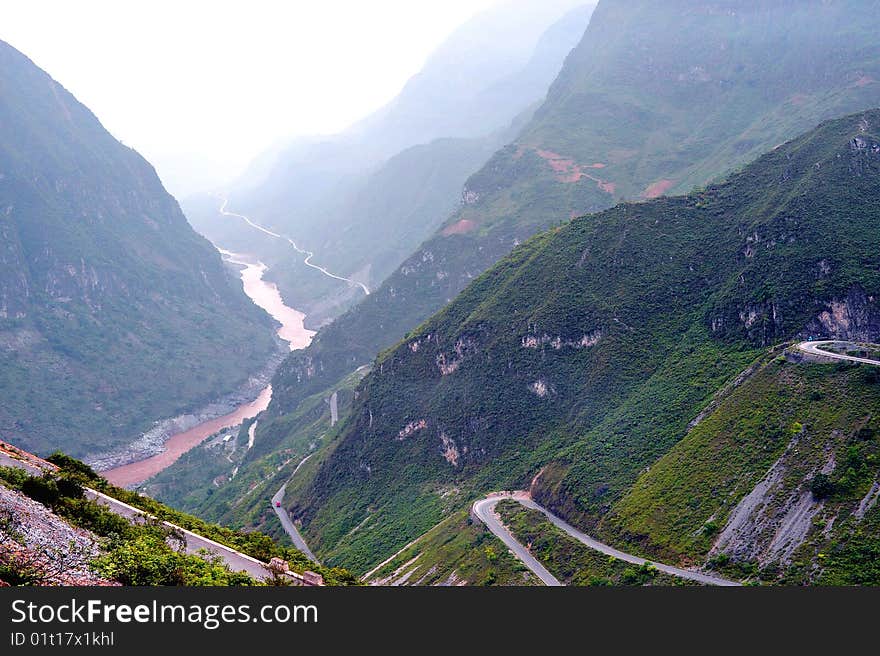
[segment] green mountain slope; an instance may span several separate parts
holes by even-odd
[[[61,447],[77,455],[103,450],[135,437],[156,420],[175,415],[237,388],[274,350],[270,320],[244,296],[239,282],[224,267],[216,250],[190,228],[175,201],[163,188],[151,165],[108,134],[90,111],[10,45],[0,42],[0,295],[0,430],[4,437],[38,453]]]
[[[880,467],[876,414],[880,407],[880,367],[787,362],[779,357],[761,367],[720,403],[668,453],[643,474],[603,521],[601,531],[638,545],[640,549],[655,556],[701,563],[709,559],[715,567],[789,583],[879,583],[878,573],[849,561],[867,546],[880,547],[879,509],[871,504]],[[829,484],[821,490],[813,481],[822,480],[823,472]]]
[[[331,453],[337,444],[341,424],[332,422],[331,395],[335,393],[339,418],[348,417],[354,398],[353,391],[366,373],[361,371],[349,377],[327,394],[318,394],[302,403],[296,411],[271,421],[263,415],[259,420],[260,438],[248,449],[250,422],[243,424],[235,435],[226,441],[224,433],[193,449],[168,468],[139,487],[141,491],[172,506],[225,525],[254,528],[287,543],[288,538],[270,505],[270,498],[297,472],[296,480],[288,485],[289,490],[304,485],[320,463]],[[308,455],[309,461],[298,467]]]
[[[293,355],[279,373],[278,385],[285,389],[275,405],[286,409],[373,358],[451,300],[478,275],[533,233],[585,213],[605,209],[622,198],[637,199],[674,191],[685,192],[739,166],[823,120],[880,105],[880,46],[871,26],[880,4],[873,0],[753,2],[749,0],[676,0],[669,2],[601,0],[579,45],[570,55],[543,105],[514,142],[501,149],[467,183],[460,208],[370,296],[321,332],[307,351]]]
[[[770,347],[804,333],[873,340],[880,336],[880,270],[875,246],[880,238],[880,111],[874,110],[827,123],[767,154],[725,182],[687,196],[624,205],[578,219],[527,241],[470,285],[456,300],[380,358],[357,392],[355,405],[334,452],[291,504],[316,552],[331,562],[343,562],[357,570],[436,524],[447,506],[463,505],[477,493],[526,485],[541,471],[535,493],[560,513],[588,529],[595,526],[645,469],[671,449],[718,391]]]

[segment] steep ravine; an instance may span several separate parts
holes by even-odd
[[[272,396],[271,378],[287,352],[308,346],[315,332],[304,328],[305,315],[285,304],[275,284],[263,280],[267,267],[261,262],[255,262],[245,256],[218,248],[227,264],[242,267],[240,275],[245,293],[280,325],[277,336],[281,348],[259,373],[251,377],[247,384],[235,394],[231,395],[193,413],[158,422],[154,428],[139,439],[121,450],[91,459],[91,463],[98,468],[109,481],[120,486],[131,486],[142,482],[171,465],[184,453],[218,432],[238,425],[256,416],[267,408]]]

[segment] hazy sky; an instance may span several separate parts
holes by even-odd
[[[255,156],[282,136],[336,132],[392,99],[409,77],[418,71],[431,51],[460,24],[498,0],[1,0],[0,5],[0,38],[22,51],[92,109],[112,134],[147,157],[156,167],[171,192],[182,195],[235,175]]]

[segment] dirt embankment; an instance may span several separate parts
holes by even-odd
[[[651,184],[642,192],[641,197],[648,199],[653,199],[662,196],[675,185],[675,181],[667,179],[662,179]]]

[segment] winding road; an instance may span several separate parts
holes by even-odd
[[[485,498],[474,503],[473,512],[513,553],[527,567],[547,586],[564,586],[561,582],[555,577],[520,543],[516,540],[512,534],[502,522],[495,510],[497,503],[505,499],[515,499],[521,503],[525,500],[524,493],[517,493],[501,494]]]
[[[738,582],[692,570],[684,569],[652,561],[626,553],[598,541],[575,528],[532,500],[527,491],[495,493],[475,502],[473,506],[473,512],[489,529],[493,533],[506,544],[517,557],[541,580],[548,586],[558,586],[563,585],[558,580],[519,543],[501,521],[495,510],[495,506],[501,501],[507,499],[513,500],[528,508],[539,511],[547,517],[550,522],[586,546],[599,552],[626,562],[637,565],[648,563],[660,571],[670,575],[708,585],[719,586],[740,586]]]
[[[843,346],[858,348],[870,347],[880,350],[880,346],[871,344],[860,345],[852,342],[833,340],[827,340],[823,341],[805,341],[797,345],[797,349],[811,355],[838,360],[856,362],[876,366],[880,366],[880,361],[864,358],[856,357],[824,350],[820,347],[837,344]]]
[[[271,504],[283,527],[293,542],[296,548],[303,552],[311,561],[321,564],[311,551],[282,504],[287,483],[285,483],[276,493],[271,500]],[[303,465],[311,458],[313,454],[308,454],[297,466],[288,480],[292,479]]]
[[[269,230],[262,226],[254,222],[246,216],[236,213],[231,212],[226,209],[228,204],[228,199],[221,197],[223,202],[219,210],[221,215],[238,218],[242,220],[255,229],[269,236],[286,241],[299,253],[306,256],[303,262],[307,266],[312,268],[333,279],[345,282],[352,286],[357,286],[361,288],[365,295],[370,296],[370,289],[364,284],[332,273],[325,268],[310,262],[315,253],[300,248],[294,240]]]
[[[526,507],[544,514],[551,523],[586,546],[601,553],[635,565],[650,563],[658,570],[670,575],[708,585],[719,586],[740,586],[738,582],[692,570],[684,569],[652,561],[623,552],[603,543],[580,531],[532,500],[527,491],[493,493],[475,502],[472,508],[474,515],[486,525],[488,529],[510,548],[514,555],[548,586],[564,585],[557,579],[520,543],[514,537],[495,511],[496,505],[501,501],[507,499],[513,500]],[[795,347],[804,353],[823,358],[861,363],[880,367],[880,361],[827,351],[822,348],[837,344],[841,346],[859,348],[869,347],[880,350],[880,345],[863,345],[838,340],[803,341]]]
[[[265,579],[269,571],[267,565],[252,557],[166,521],[162,521],[163,526],[183,534],[186,552],[192,554],[204,550],[220,557],[225,564],[233,571],[240,572],[245,572],[257,580]],[[86,488],[86,496],[100,504],[107,506],[115,514],[131,519],[151,517],[148,513],[92,489]]]

